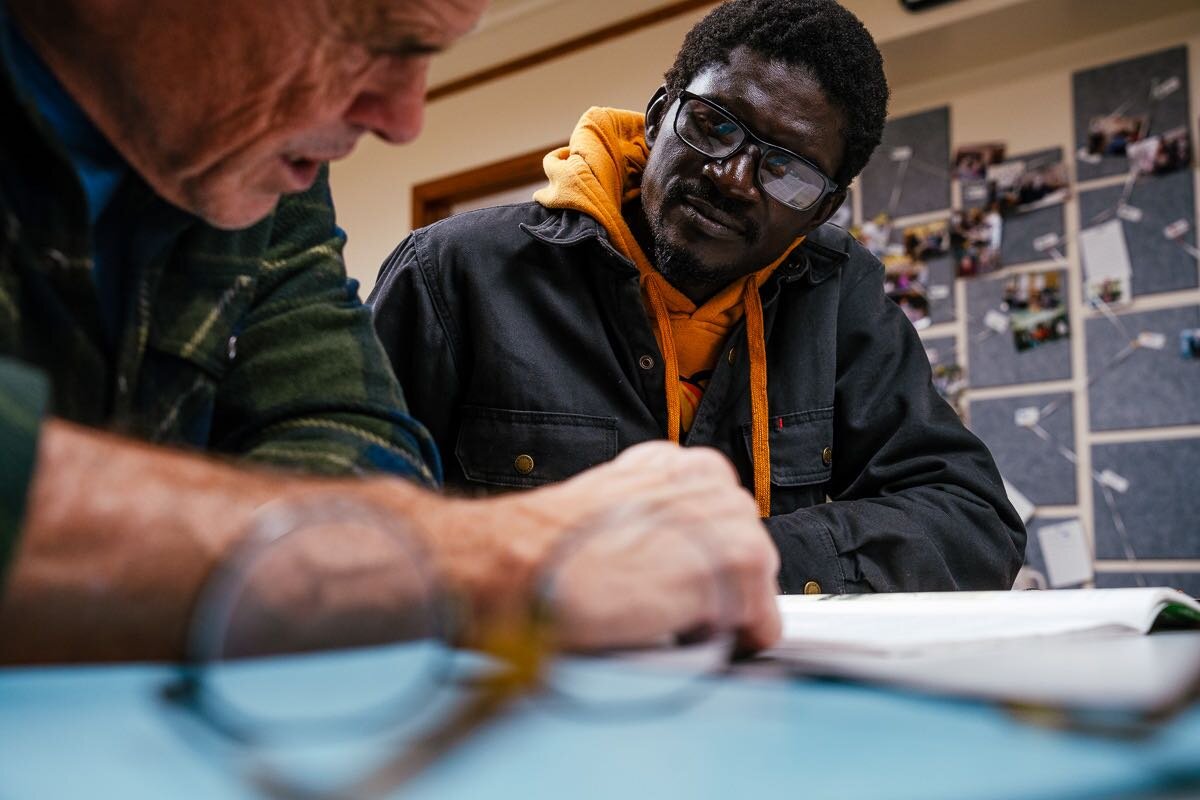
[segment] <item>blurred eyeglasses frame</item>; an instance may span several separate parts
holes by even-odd
[[[825,174],[822,169],[808,159],[780,146],[767,141],[754,134],[750,128],[736,116],[712,100],[683,89],[679,94],[672,128],[680,140],[692,150],[711,159],[722,161],[735,155],[750,143],[755,144],[759,150],[755,174],[759,186],[769,196],[791,209],[803,212],[818,207],[827,197],[843,188]],[[684,108],[690,102],[695,102],[721,115],[736,126],[742,137],[739,142],[724,152],[709,152],[688,138],[681,129],[681,120],[684,115]],[[780,153],[811,171],[816,179],[813,183],[820,186],[821,190],[817,197],[807,204],[799,205],[773,192],[762,175],[767,156],[774,152]]]

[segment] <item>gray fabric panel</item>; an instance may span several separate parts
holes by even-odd
[[[1018,351],[1015,346],[1012,333],[994,333],[984,325],[984,317],[989,309],[998,309],[1003,299],[1005,278],[977,278],[968,280],[966,296],[967,306],[970,385],[975,388],[1071,378],[1070,339],[1048,342],[1030,350]],[[1061,270],[1062,286],[1066,287],[1066,275]]]
[[[1197,477],[1200,473],[1200,438],[1099,445],[1092,446],[1093,469],[1098,473],[1109,469],[1130,482],[1126,493],[1111,492],[1115,508],[1123,521],[1135,556],[1139,558],[1200,558],[1200,493],[1197,489]],[[1103,559],[1126,559],[1126,553],[1101,486],[1095,484],[1094,503],[1096,557]]]
[[[1182,46],[1078,72],[1072,76],[1076,152],[1087,143],[1089,123],[1093,117],[1108,115],[1120,109],[1130,115],[1150,115],[1149,132],[1154,135],[1189,123],[1188,98],[1188,56],[1186,47]],[[1100,164],[1092,165],[1076,158],[1076,179],[1081,181],[1128,172],[1128,159],[1117,156],[1105,156]],[[1152,100],[1151,86],[1173,76],[1183,81],[1181,87],[1161,101]]]
[[[1126,203],[1143,211],[1141,222],[1122,221],[1132,272],[1132,291],[1135,296],[1197,287],[1197,261],[1180,246],[1163,235],[1163,228],[1179,219],[1187,219],[1193,228],[1182,239],[1189,244],[1196,245],[1193,170],[1183,170],[1165,175],[1144,177],[1135,184]],[[1123,192],[1123,186],[1112,186],[1081,193],[1079,200],[1081,226],[1086,229],[1109,219]]]
[[[1073,411],[1070,394],[1058,393],[986,400],[973,400],[970,405],[970,428],[989,447],[1003,476],[1035,505],[1069,505],[1077,502],[1075,466],[1060,453],[1055,443],[1074,451],[1074,434]],[[1014,418],[1017,409],[1029,406],[1044,407],[1056,400],[1063,401],[1058,409],[1040,421],[1040,425],[1055,441],[1046,442],[1030,430],[1016,426]]]
[[[1114,588],[1146,586],[1164,586],[1177,589],[1194,597],[1200,597],[1200,572],[1149,572],[1135,573],[1131,572],[1111,573],[1104,572],[1095,574],[1095,585],[1099,588]],[[1143,583],[1138,582],[1139,574]]]
[[[1001,265],[1008,265],[1047,260],[1053,257],[1047,252],[1038,252],[1033,245],[1034,241],[1041,236],[1051,233],[1057,234],[1060,238],[1065,238],[1064,203],[1022,213],[1015,213],[1005,217],[1001,250]],[[1043,150],[1010,156],[1005,161],[1024,160],[1031,167],[1041,166],[1063,161],[1062,148],[1050,148]],[[1068,244],[1064,240],[1057,248],[1058,252],[1066,257]]]
[[[890,120],[886,124],[881,144],[857,181],[862,193],[862,214],[864,220],[871,219],[879,213],[889,211],[889,204],[902,167],[901,163],[892,160],[892,151],[898,147],[911,147],[913,152],[913,159],[904,172],[899,202],[891,214],[893,218],[950,208],[949,106],[936,109]]]
[[[1095,381],[1089,389],[1089,410],[1092,430],[1112,430],[1200,423],[1200,359],[1183,358],[1180,354],[1180,330],[1200,328],[1200,305],[1182,308],[1118,315],[1128,335],[1107,318],[1088,319],[1086,326],[1088,375]],[[1161,350],[1138,348],[1123,361],[1106,370],[1106,366],[1128,345],[1129,339],[1144,331],[1162,333],[1166,338],[1166,346]]]

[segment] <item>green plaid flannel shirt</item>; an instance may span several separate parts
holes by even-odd
[[[307,472],[344,475],[378,471],[396,473],[433,486],[440,482],[440,462],[426,430],[407,415],[402,393],[341,257],[344,239],[335,222],[325,169],[310,191],[282,198],[273,216],[241,232],[218,231],[161,203],[144,185],[125,186],[122,191],[142,193],[125,208],[139,208],[155,235],[134,243],[138,269],[123,331],[114,354],[104,335],[91,274],[91,241],[85,198],[70,162],[42,119],[19,99],[7,74],[0,76],[0,244],[0,578],[21,523],[42,412],[156,443],[195,448]]]

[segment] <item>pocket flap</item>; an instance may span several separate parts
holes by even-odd
[[[219,275],[185,281],[163,280],[155,299],[148,344],[154,350],[189,361],[218,379],[227,371],[235,344],[231,338],[253,300],[255,285],[254,279],[246,275],[225,276]]]
[[[833,451],[833,407],[772,416],[769,421],[769,439],[772,483],[779,486],[800,486],[826,482],[831,478]],[[747,452],[753,457],[751,424],[741,425]]]
[[[466,479],[499,486],[528,487],[566,479],[595,465],[613,459],[618,451],[617,418],[565,413],[521,411],[464,405],[455,453]]]

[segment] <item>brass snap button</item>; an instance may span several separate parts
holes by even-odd
[[[821,455],[822,461],[824,465],[831,465],[833,458],[833,452],[831,447],[827,446],[822,451]]]
[[[535,466],[534,458],[527,454],[519,454],[514,461],[514,467],[519,474],[526,475],[531,473]]]
[[[640,357],[638,362],[640,367],[644,370],[651,370],[654,366],[654,359],[648,355],[644,355]]]
[[[822,588],[818,582],[810,580],[811,581],[806,582],[803,588],[803,593],[807,595],[822,594]]]

